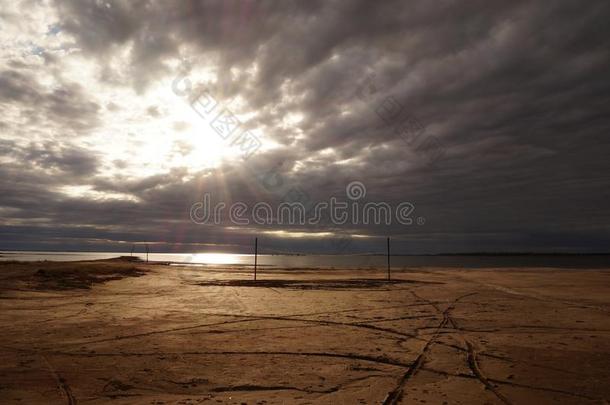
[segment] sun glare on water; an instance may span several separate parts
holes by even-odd
[[[225,253],[199,253],[193,255],[191,262],[195,263],[210,264],[239,264],[244,263],[245,259],[245,255]]]

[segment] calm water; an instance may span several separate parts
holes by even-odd
[[[448,256],[395,256],[391,258],[392,267],[420,267],[424,266],[439,267],[475,268],[486,267],[554,267],[577,268],[610,268],[610,255],[574,256],[543,255],[521,256],[510,255],[470,256],[446,255]],[[386,256],[371,256],[311,255],[303,256],[281,255],[258,255],[258,265],[288,268],[338,268],[361,267],[386,267]],[[189,254],[163,253],[151,253],[148,260],[197,265],[251,265],[254,261],[253,255],[246,254],[211,253]],[[54,261],[71,261],[107,259],[122,256],[130,256],[127,252],[69,252],[1,251],[0,260],[39,261],[45,260]],[[142,259],[146,258],[146,254],[133,254]]]

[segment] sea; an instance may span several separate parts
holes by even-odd
[[[585,269],[610,268],[610,255],[522,254],[486,254],[458,255],[398,255],[389,257],[391,268],[412,267],[480,268],[517,268],[522,267],[545,268],[580,268]],[[353,268],[386,267],[389,259],[384,255],[306,255],[258,254],[257,265],[263,267],[275,267],[288,269],[311,268]],[[249,266],[254,264],[255,259],[253,254],[215,253],[149,253],[148,260],[152,262],[161,262],[177,265],[199,266],[236,265]],[[130,252],[64,252],[34,251],[0,251],[0,260],[25,261],[84,261],[109,259],[121,256],[130,256]],[[147,255],[143,253],[131,255],[145,261]]]

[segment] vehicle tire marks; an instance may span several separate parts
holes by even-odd
[[[386,357],[362,355],[355,353],[349,353],[313,352],[268,351],[196,351],[174,352],[124,352],[108,353],[98,352],[94,353],[86,352],[69,352],[56,351],[48,353],[59,356],[80,357],[132,357],[155,356],[188,356],[211,355],[260,355],[283,356],[312,357],[322,357],[337,358],[362,361],[388,365],[404,368],[409,368],[413,365]]]
[[[432,307],[443,316],[441,321],[436,328],[435,332],[432,336],[426,343],[424,347],[414,362],[400,380],[396,388],[388,394],[382,403],[384,405],[393,405],[398,403],[404,395],[404,387],[408,380],[416,374],[422,366],[430,349],[440,334],[442,330],[450,323],[455,330],[457,327],[450,315],[450,313],[458,302],[464,298],[477,294],[476,292],[468,293],[460,296],[453,300],[447,308],[443,311],[434,303],[419,296],[415,292],[411,291],[411,293],[417,300],[425,302]]]
[[[500,400],[504,403],[508,405],[512,405],[512,402],[498,391],[498,390],[487,378],[481,371],[477,359],[477,353],[473,345],[469,340],[465,340],[466,344],[468,348],[468,364],[471,370],[478,380]]]
[[[76,405],[77,403],[76,399],[73,394],[69,386],[66,381],[54,368],[48,360],[43,354],[41,357],[46,365],[51,374],[55,380],[57,385],[60,390],[65,396],[67,400],[68,405]]]

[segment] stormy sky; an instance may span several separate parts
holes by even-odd
[[[87,250],[130,250],[132,244],[149,243],[153,252],[250,251],[253,236],[261,238],[267,252],[312,252],[345,253],[383,251],[386,236],[391,236],[397,253],[533,251],[546,252],[597,252],[609,250],[610,142],[610,4],[606,1],[357,1],[143,1],[5,1],[0,11],[0,249]],[[281,223],[236,225],[225,216],[218,223],[194,224],[190,209],[208,192],[214,202],[255,204],[263,201],[274,207],[285,201],[311,203],[346,198],[346,186],[354,181],[367,188],[359,202],[385,202],[393,207],[405,201],[413,204],[412,223],[367,224],[351,219],[348,223],[290,224]],[[237,139],[245,134],[256,141],[256,149],[246,155]],[[234,125],[214,126],[214,119],[222,114]],[[207,116],[200,111],[214,104],[216,109]]]

